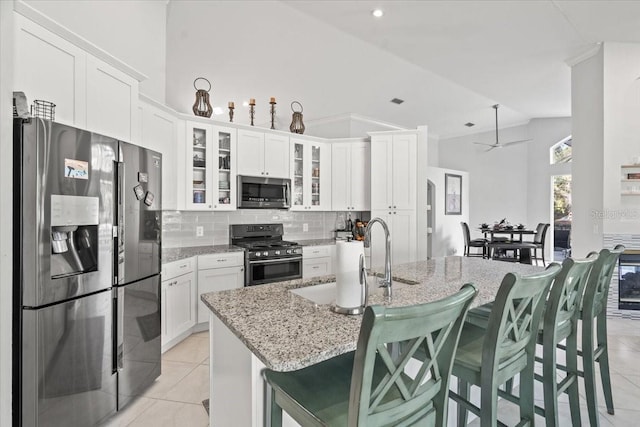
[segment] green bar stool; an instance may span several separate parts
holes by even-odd
[[[562,270],[555,280],[545,307],[542,328],[538,333],[537,342],[542,345],[543,357],[535,359],[543,364],[543,376],[536,375],[535,378],[543,383],[544,397],[544,409],[536,406],[536,412],[545,417],[547,426],[558,426],[558,396],[565,391],[569,397],[572,425],[576,427],[581,427],[578,386],[577,344],[578,338],[578,332],[577,327],[580,304],[590,271],[596,261],[596,257],[591,256],[586,259],[565,259],[562,266]],[[566,375],[557,383],[557,346],[561,341],[566,341]]]
[[[561,269],[559,264],[553,263],[543,271],[532,275],[522,276],[516,273],[507,273],[503,279],[485,327],[469,322],[464,323],[454,362],[453,373],[458,379],[458,393],[450,391],[450,396],[458,405],[458,425],[467,425],[467,411],[471,411],[480,417],[481,426],[498,426],[497,409],[498,387],[519,374],[520,378],[520,388],[519,405],[521,422],[517,425],[534,425],[534,397],[533,392],[535,349],[536,339],[546,296],[553,281]],[[480,386],[481,392],[480,409],[469,401],[470,385]]]
[[[543,316],[537,336],[536,342],[542,345],[542,358],[536,357],[536,361],[542,363],[543,369],[543,375],[534,374],[535,379],[542,382],[544,391],[544,407],[535,406],[535,412],[545,417],[547,426],[558,426],[558,396],[565,391],[569,397],[572,422],[573,427],[581,427],[578,386],[577,346],[579,310],[582,297],[587,281],[588,276],[598,256],[591,256],[586,259],[565,259],[562,265],[562,269],[554,281],[543,311]],[[467,321],[486,328],[492,304],[488,304],[472,310],[468,313]],[[558,383],[556,378],[557,370],[557,344],[566,340],[566,357],[567,363],[565,377]],[[499,391],[498,395],[514,403],[519,404],[519,397],[512,395],[512,382],[508,380],[505,392]]]
[[[581,318],[582,336],[581,351],[579,351],[583,361],[583,372],[589,417],[591,426],[599,426],[599,419],[597,406],[595,362],[599,363],[600,373],[606,406],[609,414],[614,415],[614,410],[609,365],[607,339],[607,324],[606,311],[608,294],[612,275],[620,255],[626,248],[622,245],[618,245],[612,250],[602,249],[587,281],[582,302]],[[594,348],[594,338],[596,343]]]
[[[283,409],[302,426],[350,426],[445,425],[447,414],[447,395],[453,357],[467,310],[477,291],[473,285],[466,283],[458,293],[436,302],[404,307],[368,306],[364,313],[356,351],[344,354],[294,372],[277,372],[265,368],[263,375],[270,389],[270,426],[281,426]],[[411,378],[403,372],[417,349],[421,349],[426,355],[415,378]],[[391,357],[390,347],[399,348],[398,357]]]

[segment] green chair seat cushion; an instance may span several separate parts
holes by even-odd
[[[265,377],[272,386],[285,395],[278,394],[283,400],[277,402],[284,410],[292,414],[296,411],[306,410],[306,416],[311,415],[317,419],[318,425],[335,426],[346,426],[348,422],[349,399],[353,365],[355,352],[350,352],[302,369],[297,371],[287,372],[265,371]],[[376,356],[373,378],[373,383],[377,385],[388,372],[381,359]],[[383,400],[382,404],[401,397],[400,392],[393,386]],[[406,375],[402,374],[405,383],[411,381]]]

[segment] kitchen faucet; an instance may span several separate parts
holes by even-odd
[[[370,236],[371,228],[374,223],[380,223],[384,230],[386,239],[385,252],[385,268],[384,279],[379,280],[380,286],[384,288],[384,297],[392,297],[392,285],[391,262],[391,239],[388,227],[384,220],[378,217],[376,217],[369,221],[366,227],[364,235],[364,247],[370,247]]]

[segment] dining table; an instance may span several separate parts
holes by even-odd
[[[522,242],[523,235],[534,235],[537,231],[529,229],[514,227],[510,228],[502,227],[503,228],[488,227],[484,228],[479,226],[479,230],[483,233],[485,239],[490,241],[494,241],[494,235],[502,234],[509,235],[510,241],[515,241]],[[516,235],[517,240],[513,239]]]
[[[262,426],[264,415],[264,383],[260,374],[264,368],[280,371],[291,371],[306,367],[356,349],[362,316],[340,314],[333,311],[330,303],[307,298],[296,292],[304,288],[315,287],[319,290],[330,290],[336,279],[335,274],[307,279],[300,279],[203,294],[200,298],[210,311],[210,425]],[[369,305],[406,306],[436,301],[457,292],[465,283],[473,283],[479,291],[471,306],[478,306],[494,300],[505,274],[512,272],[524,275],[539,272],[544,268],[525,264],[505,263],[486,259],[452,256],[392,266],[393,298],[385,297],[375,280],[383,272],[375,269],[371,270]]]

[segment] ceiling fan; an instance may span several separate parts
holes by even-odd
[[[496,135],[495,139],[495,143],[491,144],[482,142],[474,142],[474,144],[489,146],[489,148],[485,151],[490,151],[496,148],[501,148],[510,145],[522,143],[531,141],[531,139],[513,141],[502,143],[499,142],[498,129],[498,112],[499,104],[496,104],[491,107],[495,110],[495,118],[496,124],[495,131]]]

